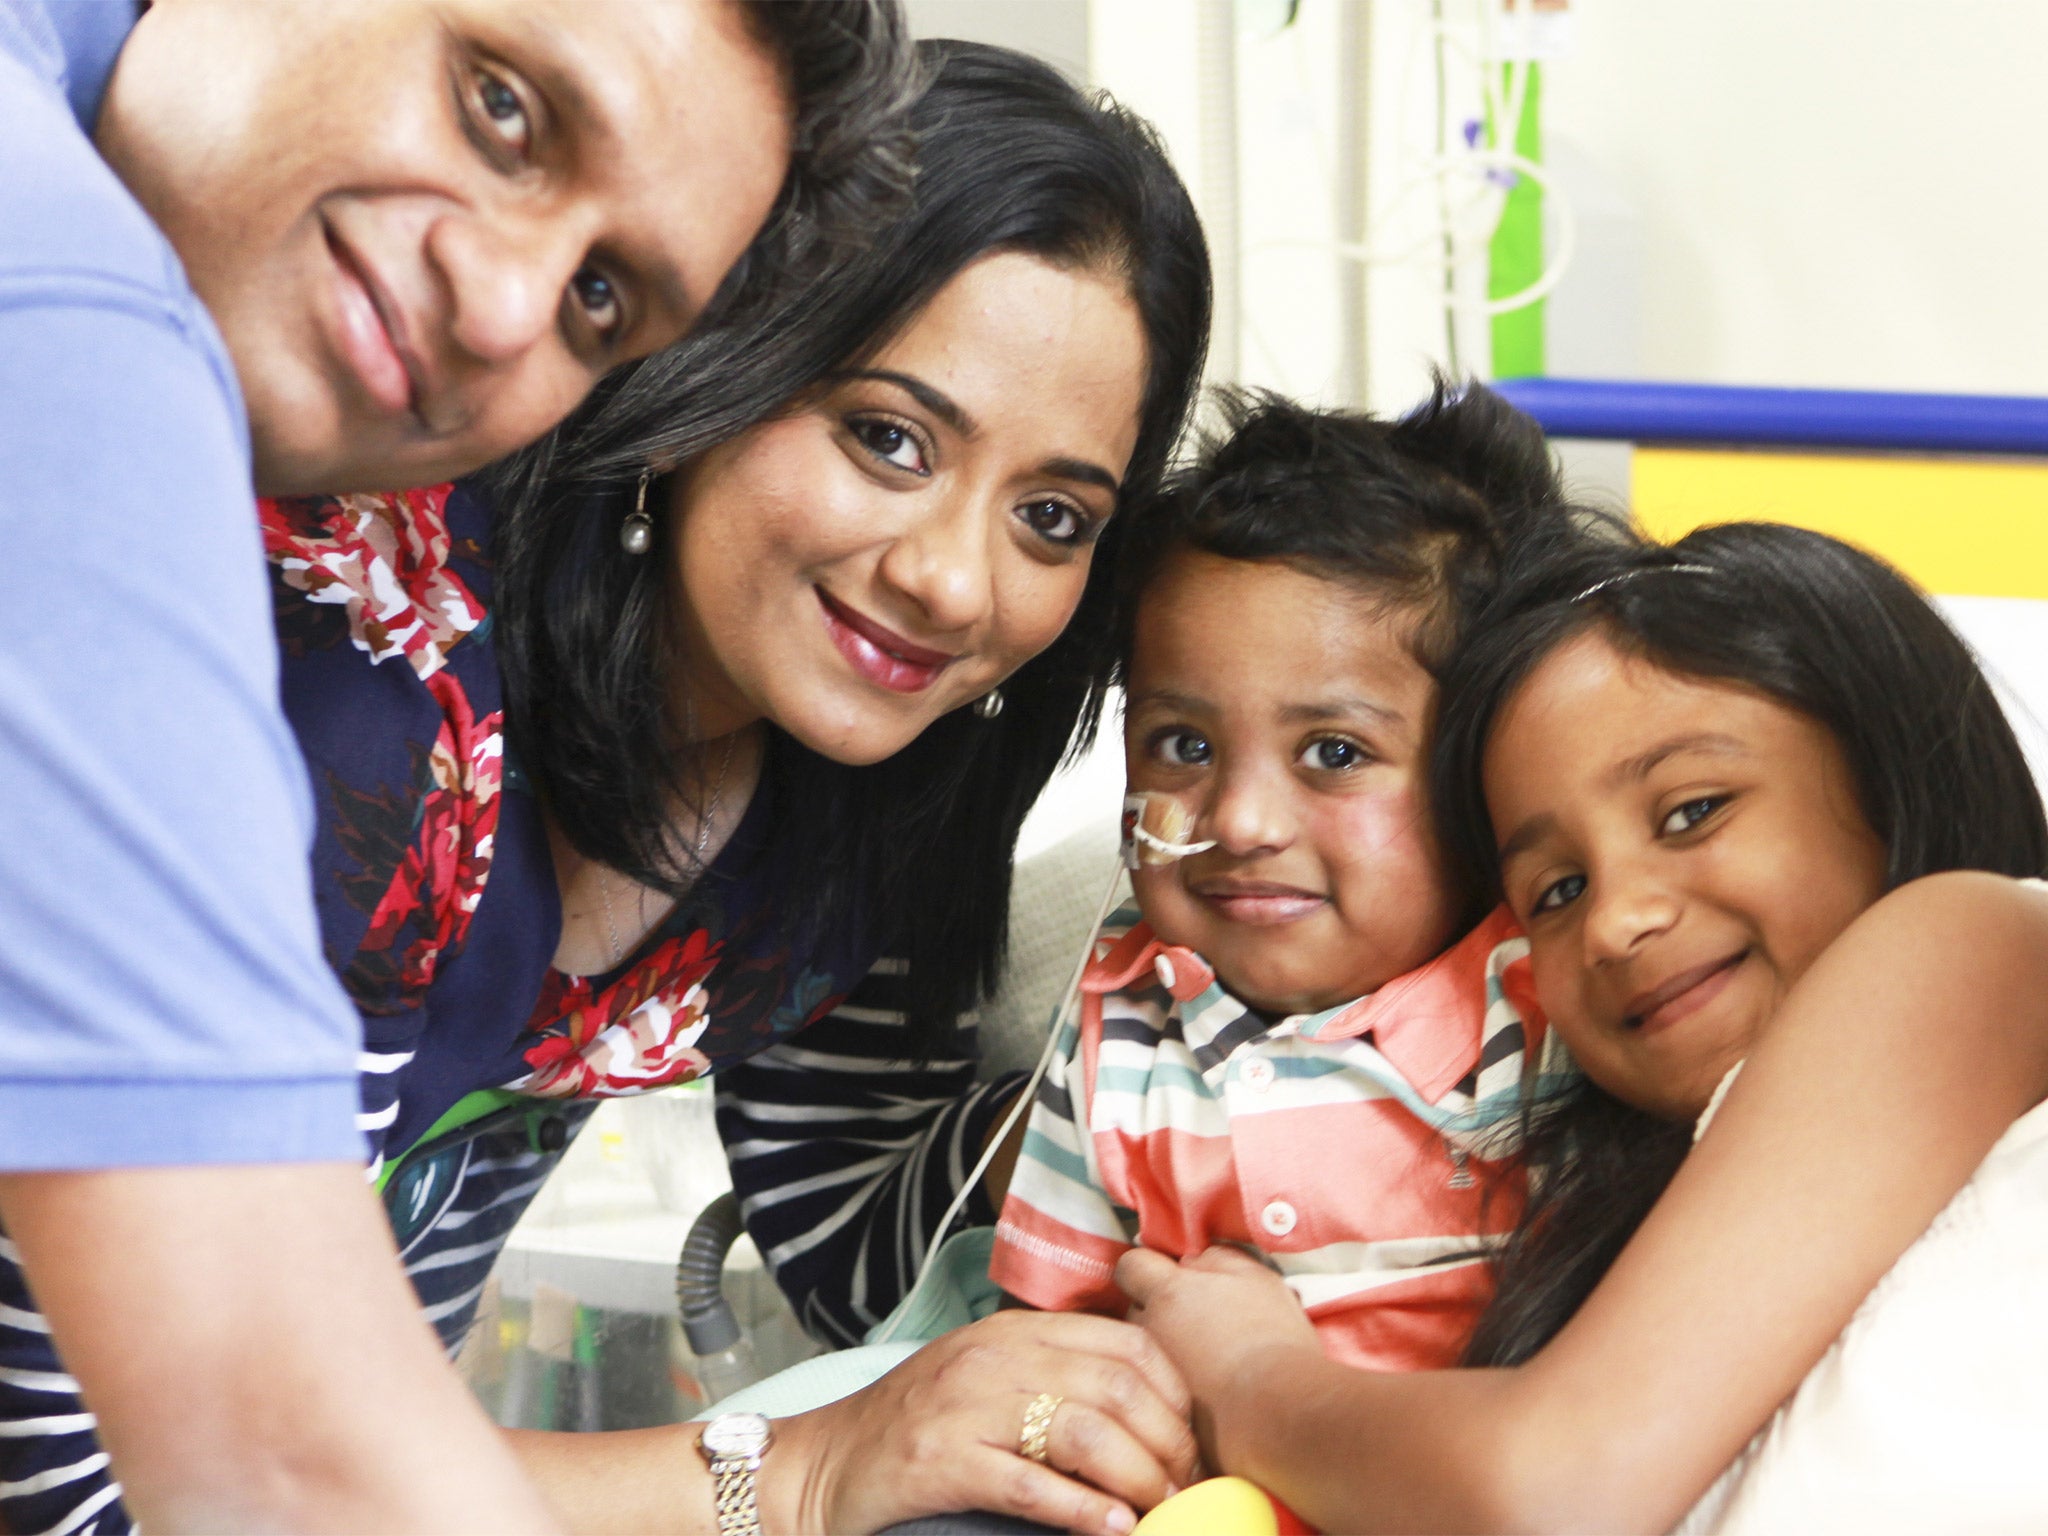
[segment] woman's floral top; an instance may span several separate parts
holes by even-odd
[[[314,852],[315,890],[330,958],[364,1017],[369,1056],[408,1059],[364,1078],[364,1127],[381,1155],[401,1153],[465,1093],[495,1086],[544,1097],[585,1098],[635,1092],[692,1079],[823,1017],[860,978],[874,958],[841,933],[797,956],[772,921],[734,922],[733,915],[772,912],[757,866],[768,796],[759,793],[701,887],[615,972],[573,977],[550,968],[561,913],[540,809],[505,760],[501,682],[491,644],[486,510],[464,490],[447,487],[398,494],[263,502],[263,531],[275,578],[286,709],[308,756],[321,828]]]

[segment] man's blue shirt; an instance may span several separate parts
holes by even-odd
[[[89,130],[135,9],[119,0],[0,0],[0,1171],[361,1157],[354,1121],[359,1024],[321,955],[306,865],[312,814],[303,762],[282,714],[242,403],[224,345],[167,242],[94,149]]]

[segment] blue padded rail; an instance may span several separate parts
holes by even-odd
[[[1539,422],[1550,436],[1658,443],[1693,443],[2048,456],[2048,398],[1819,390],[1568,379],[1536,377],[1497,381],[1492,387]]]

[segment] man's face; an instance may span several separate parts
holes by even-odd
[[[607,370],[680,338],[769,213],[789,159],[791,106],[780,67],[728,0],[158,0],[124,49],[97,128],[101,149],[170,239],[227,340],[248,402],[259,491],[275,494],[394,488],[449,479],[525,444],[559,421]]]

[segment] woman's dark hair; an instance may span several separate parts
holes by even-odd
[[[1206,250],[1193,205],[1144,122],[1024,55],[979,44],[920,44],[932,80],[911,115],[920,148],[914,205],[855,256],[781,303],[740,296],[701,333],[613,378],[555,434],[493,472],[499,519],[497,600],[511,742],[570,842],[581,852],[655,886],[679,891],[697,872],[667,832],[677,786],[688,783],[688,752],[670,715],[669,640],[675,632],[664,529],[644,559],[621,553],[618,533],[644,465],[674,466],[804,403],[813,389],[896,336],[952,277],[981,256],[1007,251],[1113,275],[1129,287],[1148,346],[1139,427],[1119,506],[1140,509],[1150,500],[1184,426],[1206,347],[1211,288]],[[771,727],[763,776],[777,809],[768,856],[792,871],[782,921],[793,931],[859,913],[876,943],[904,946],[915,1049],[932,1049],[994,983],[1001,965],[1013,844],[1023,817],[1071,743],[1077,751],[1093,732],[1109,665],[1110,584],[1129,511],[1106,525],[1075,617],[1058,640],[1002,684],[1007,706],[994,721],[954,710],[889,760],[862,768],[833,763]]]
[[[1119,576],[1118,652],[1122,671],[1128,672],[1139,604],[1169,558],[1184,549],[1233,560],[1277,563],[1360,590],[1389,608],[1418,614],[1413,640],[1417,660],[1437,678],[1467,628],[1513,566],[1594,536],[1599,517],[1567,506],[1540,427],[1497,395],[1476,383],[1457,388],[1439,375],[1427,401],[1398,420],[1309,408],[1272,394],[1233,391],[1219,396],[1220,420],[1192,463],[1175,473],[1155,510],[1131,527]],[[1483,891],[1466,883],[1453,890],[1464,928],[1484,914]]]
[[[1595,631],[1622,652],[1668,671],[1752,690],[1821,724],[1839,744],[1869,825],[1886,848],[1886,889],[1941,871],[1972,868],[2028,878],[2048,872],[2048,822],[2025,757],[1975,657],[1918,591],[1882,561],[1826,535],[1778,524],[1734,523],[1699,530],[1668,546],[1639,541],[1588,547],[1524,573],[1483,620],[1448,672],[1432,777],[1444,852],[1499,890],[1497,848],[1483,793],[1482,761],[1494,720],[1539,663],[1573,637]],[[1469,1348],[1467,1364],[1513,1364],[1533,1354],[1575,1313],[1667,1185],[1690,1146],[1690,1127],[1657,1119],[1580,1080],[1533,1105],[1522,1126],[1531,1191],[1525,1211],[1498,1264],[1499,1289]]]

